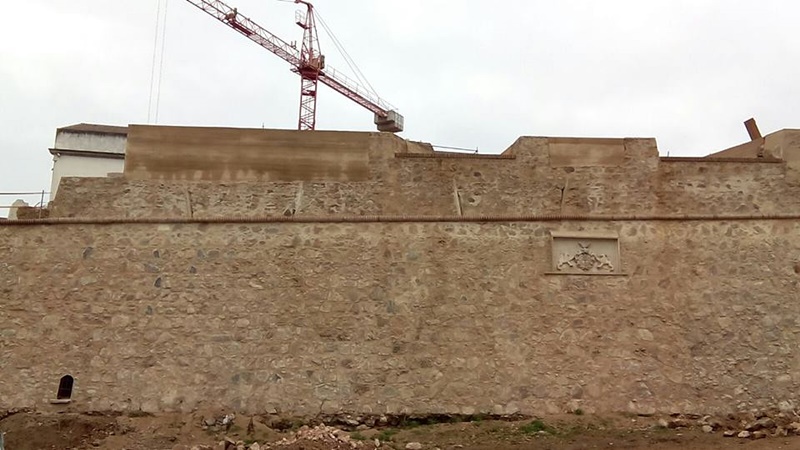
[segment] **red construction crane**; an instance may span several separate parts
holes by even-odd
[[[395,109],[372,92],[342,74],[325,65],[325,57],[320,52],[313,4],[303,0],[293,0],[307,7],[306,15],[298,14],[297,23],[304,31],[302,46],[300,50],[284,41],[221,1],[195,0],[187,1],[233,29],[291,64],[292,71],[301,76],[301,94],[298,130],[315,130],[318,83],[321,82],[374,113],[374,121],[379,131],[394,132],[403,132],[404,118]]]

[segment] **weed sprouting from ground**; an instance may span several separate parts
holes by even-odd
[[[367,438],[359,432],[355,432],[350,435],[353,440],[359,441],[363,441],[367,440]]]
[[[378,439],[383,442],[388,442],[393,440],[393,436],[398,433],[398,430],[392,429],[387,429],[382,431],[377,435],[377,439]]]
[[[537,434],[543,432],[550,434],[555,434],[555,429],[547,425],[542,421],[537,419],[520,427],[520,431],[524,434]]]

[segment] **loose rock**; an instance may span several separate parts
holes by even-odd
[[[749,438],[751,437],[751,433],[750,432],[745,430],[746,431],[742,431],[736,436],[739,438]]]
[[[714,429],[712,426],[708,425],[704,425],[701,430],[705,433],[713,433]]]
[[[680,418],[679,418],[671,420],[668,424],[668,428],[673,428],[671,429],[680,428],[685,428],[689,426],[689,424],[687,420]]]
[[[752,434],[752,437],[755,439],[762,439],[767,437],[768,435],[768,433],[762,430],[761,431],[757,431]]]
[[[747,431],[756,431],[766,429],[771,429],[775,427],[775,422],[772,418],[768,417],[763,417],[753,423],[749,424],[746,428]]]
[[[412,442],[407,444],[406,444],[405,448],[407,449],[405,450],[420,450],[423,448],[421,443],[416,442]]]

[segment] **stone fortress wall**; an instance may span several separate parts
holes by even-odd
[[[131,127],[125,178],[63,180],[49,220],[0,223],[0,406],[44,406],[54,398],[59,379],[67,373],[75,378],[72,407],[94,410],[186,411],[205,404],[254,413],[272,410],[307,415],[323,412],[552,414],[578,408],[588,412],[707,413],[791,405],[800,402],[800,301],[800,176],[789,154],[800,153],[795,130],[781,132],[781,158],[767,150],[761,157],[659,158],[654,139],[522,138],[498,156],[450,155],[387,134],[250,131],[210,130]],[[268,164],[252,170],[236,162],[254,158],[254,148],[283,154],[277,163],[300,168],[286,181]],[[315,160],[307,157],[317,145],[330,150],[333,141],[347,157],[328,151]]]

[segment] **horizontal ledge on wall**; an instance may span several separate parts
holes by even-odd
[[[628,273],[587,273],[565,272],[545,272],[544,275],[549,276],[579,276],[602,277],[627,277],[631,275]]]
[[[682,162],[701,163],[705,162],[712,163],[757,163],[778,164],[786,162],[781,159],[768,157],[762,158],[725,157],[660,157],[660,162]]]
[[[516,159],[516,155],[507,155],[501,154],[493,155],[485,154],[457,153],[440,152],[436,153],[396,153],[395,158],[420,159],[474,159],[497,160],[512,160]]]
[[[61,155],[85,157],[92,158],[112,159],[125,160],[125,153],[120,153],[101,151],[96,151],[76,150],[66,149],[50,148],[49,151],[52,155]]]
[[[302,216],[288,217],[280,216],[242,217],[236,216],[193,218],[184,217],[170,218],[145,217],[141,218],[61,218],[0,220],[0,227],[16,226],[61,225],[166,224],[264,224],[268,223],[323,224],[374,223],[499,223],[550,222],[620,222],[643,221],[767,221],[800,220],[800,214],[729,215],[585,215],[512,215],[466,216],[451,215],[431,216],[400,215],[384,216]]]
[[[573,232],[567,231],[554,231],[549,232],[553,238],[587,239],[603,239],[607,240],[619,238],[619,234],[615,232],[587,232],[577,231]]]

